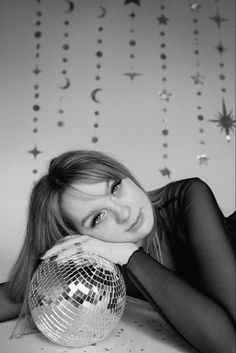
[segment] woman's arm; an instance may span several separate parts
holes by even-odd
[[[190,181],[182,196],[181,209],[180,215],[184,229],[184,235],[198,272],[199,283],[203,292],[220,304],[230,315],[231,319],[235,321],[235,271],[236,267],[234,250],[229,241],[224,223],[224,218],[212,192],[208,185],[196,177]]]
[[[195,264],[199,281],[198,286],[199,290],[195,288],[140,250],[132,255],[128,264],[124,266],[124,270],[138,288],[170,324],[195,347],[201,352],[217,352],[222,353],[235,352],[235,331],[234,327],[235,305],[235,256],[229,242],[223,222],[224,218],[216,202],[214,195],[207,185],[198,178],[193,178],[181,183],[182,187],[176,191],[174,208],[169,204],[165,215],[166,219],[181,226],[186,244],[186,250]]]
[[[227,312],[214,300],[198,291],[159,263],[148,255],[142,249],[138,249],[130,258],[128,264],[123,267],[123,269],[140,291],[153,306],[161,315],[178,333],[198,350],[202,353],[208,353],[212,352],[217,353],[235,353],[235,330]]]
[[[10,299],[7,289],[7,283],[0,283],[0,322],[1,322],[17,318],[20,312],[22,304],[20,303],[16,303]]]

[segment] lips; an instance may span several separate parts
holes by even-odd
[[[136,219],[127,230],[128,231],[134,231],[138,229],[141,225],[143,221],[143,214],[141,210],[140,211]]]

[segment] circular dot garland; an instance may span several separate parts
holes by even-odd
[[[100,125],[100,121],[98,121],[98,118],[100,118],[101,111],[98,109],[97,105],[101,103],[101,98],[100,93],[103,89],[101,86],[101,79],[102,81],[101,72],[103,64],[103,58],[104,54],[103,49],[103,41],[104,23],[104,19],[107,15],[107,11],[106,7],[103,6],[101,1],[98,11],[99,14],[97,15],[98,21],[97,33],[96,48],[95,54],[96,60],[95,77],[94,75],[95,87],[91,93],[91,97],[93,102],[96,107],[94,109],[94,118],[93,122],[94,134],[91,140],[94,144],[98,143],[99,139],[97,135],[97,131],[98,131]]]
[[[57,127],[61,128],[65,126],[64,113],[65,115],[64,106],[64,101],[67,91],[70,87],[72,83],[69,75],[68,68],[69,57],[70,47],[70,20],[71,14],[74,10],[74,3],[72,2],[64,1],[66,6],[64,11],[63,26],[62,44],[61,46],[62,54],[61,63],[60,82],[63,82],[59,86],[60,93],[59,94],[59,102],[58,113],[59,117],[57,123]]]
[[[161,2],[160,9],[160,14],[157,18],[158,23],[159,27],[160,47],[160,53],[161,73],[162,77],[161,78],[161,84],[162,88],[159,93],[159,98],[162,103],[162,142],[163,140],[162,147],[163,151],[162,156],[164,167],[159,170],[162,176],[170,178],[171,176],[171,171],[167,165],[167,160],[169,156],[168,154],[169,140],[169,132],[167,115],[168,111],[168,106],[172,93],[168,90],[167,85],[168,78],[167,75],[167,68],[168,70],[167,61],[168,60],[167,53],[166,31],[165,29],[168,24],[169,18],[165,16],[166,7],[163,2]]]
[[[189,4],[189,7],[193,15],[192,19],[193,27],[193,52],[195,59],[195,72],[191,76],[195,90],[197,102],[196,108],[197,110],[197,118],[199,125],[199,130],[198,128],[199,136],[199,140],[200,150],[197,156],[198,161],[200,165],[207,165],[209,158],[205,152],[206,144],[204,135],[205,131],[204,126],[205,117],[203,112],[203,108],[201,100],[203,92],[203,88],[204,84],[205,76],[202,75],[200,65],[200,41],[199,37],[200,31],[201,26],[199,25],[200,17],[199,15],[201,10],[201,6],[199,2],[194,1]]]
[[[214,48],[217,50],[219,58],[219,76],[218,76],[220,83],[220,89],[222,101],[222,106],[221,111],[218,111],[216,115],[216,119],[208,119],[209,123],[210,122],[216,123],[220,130],[225,132],[227,142],[231,141],[230,131],[234,131],[236,125],[236,121],[234,118],[233,112],[228,110],[226,106],[226,102],[225,93],[227,92],[225,83],[226,79],[225,70],[224,56],[224,52],[227,50],[224,45],[222,39],[221,30],[222,24],[229,20],[220,15],[220,12],[217,3],[219,2],[215,0],[216,6],[216,14],[210,17],[210,20],[214,21],[216,25],[218,32],[218,37],[219,37],[217,46]]]
[[[33,34],[35,46],[34,59],[34,67],[32,73],[34,76],[34,82],[33,89],[34,95],[32,107],[32,132],[34,136],[34,147],[26,153],[30,153],[34,158],[34,162],[36,162],[38,155],[43,152],[39,150],[37,146],[37,135],[39,131],[38,124],[40,116],[41,109],[40,102],[40,76],[42,73],[40,66],[40,52],[41,48],[42,30],[41,28],[42,24],[42,14],[40,0],[36,0],[37,5],[36,5],[34,33]],[[38,169],[34,166],[32,170],[33,175],[38,174]]]
[[[130,52],[129,56],[130,60],[130,64],[129,71],[123,74],[126,76],[130,79],[131,83],[133,83],[135,78],[138,76],[142,75],[142,74],[135,71],[134,66],[134,61],[136,56],[135,51],[137,43],[136,39],[135,38],[135,20],[137,16],[134,6],[129,13],[128,15],[130,19],[131,23],[131,27],[129,31],[130,35],[129,44]],[[141,6],[140,1],[125,1],[124,5],[129,5],[129,4]]]

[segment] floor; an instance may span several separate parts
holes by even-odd
[[[109,336],[104,340],[96,344],[90,346],[79,348],[70,348],[58,345],[50,341],[39,332],[25,335],[20,338],[14,338],[10,339],[11,334],[16,323],[16,320],[9,321],[4,323],[0,323],[0,353],[74,353],[140,353],[171,353],[180,352],[184,353],[191,352],[196,352],[171,329],[152,308],[147,302],[130,297],[128,297],[126,307],[122,318]]]

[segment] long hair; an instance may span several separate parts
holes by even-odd
[[[26,297],[30,282],[34,272],[40,262],[40,257],[60,239],[66,235],[77,234],[73,226],[64,216],[60,206],[62,194],[76,182],[86,182],[94,183],[113,179],[129,177],[134,182],[143,190],[142,186],[138,182],[129,170],[121,163],[109,156],[101,152],[86,150],[78,150],[76,151],[66,152],[52,160],[49,165],[48,174],[40,178],[40,179],[33,188],[29,202],[27,223],[25,239],[21,251],[14,267],[11,273],[8,288],[9,295],[15,302],[24,302],[23,310],[23,314],[29,314]]]
[[[77,182],[94,183],[125,178],[129,178],[141,189],[145,192],[143,188],[128,168],[118,161],[108,155],[101,152],[89,150],[77,150],[64,153],[53,159],[49,164],[48,173],[40,178],[33,188],[29,202],[27,223],[25,239],[21,250],[17,260],[11,272],[8,284],[8,293],[12,300],[16,302],[22,303],[22,308],[15,328],[13,332],[12,336],[22,336],[27,330],[31,330],[35,326],[30,314],[28,303],[28,297],[30,282],[35,271],[40,262],[40,257],[60,239],[67,235],[77,234],[77,231],[72,224],[63,213],[61,205],[62,194],[66,191],[73,189],[73,183]],[[159,244],[158,235],[155,228],[158,224],[156,217],[155,219],[154,229],[144,242],[144,248],[148,253],[153,254],[159,259],[160,248]],[[159,201],[154,197],[152,193],[147,194],[154,206]],[[22,322],[21,318],[24,318],[24,327],[20,329],[20,334],[16,333],[18,324]]]

